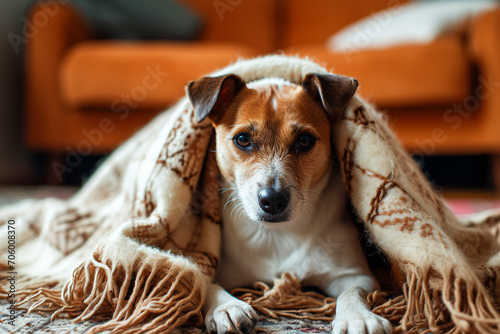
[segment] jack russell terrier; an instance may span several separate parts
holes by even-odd
[[[392,327],[389,321],[372,313],[367,304],[366,295],[379,287],[370,271],[359,243],[359,234],[345,209],[346,196],[340,177],[340,172],[335,170],[332,162],[331,123],[340,117],[346,105],[355,93],[358,83],[354,79],[338,75],[312,73],[305,76],[299,85],[277,78],[267,78],[245,84],[239,76],[233,74],[217,77],[205,77],[188,83],[186,90],[199,123],[208,117],[216,131],[216,154],[223,185],[226,190],[222,195],[223,217],[223,251],[215,284],[209,285],[206,301],[203,307],[206,328],[211,333],[252,333],[259,317],[252,307],[230,295],[227,291],[235,287],[248,286],[257,281],[270,283],[284,272],[294,272],[304,285],[316,286],[337,299],[336,314],[332,324],[332,333],[392,333]]]

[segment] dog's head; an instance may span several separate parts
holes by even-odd
[[[217,162],[224,180],[237,192],[237,196],[250,220],[273,223],[291,221],[300,216],[316,204],[320,189],[324,184],[330,169],[331,149],[330,131],[332,121],[340,117],[346,105],[357,89],[357,81],[344,76],[312,73],[305,76],[299,86],[279,79],[267,79],[254,82],[246,85],[240,77],[232,74],[218,77],[205,77],[188,83],[186,90],[199,123],[208,117],[216,129]]]

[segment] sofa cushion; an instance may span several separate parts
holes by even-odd
[[[495,0],[485,0],[467,1],[455,0],[453,1],[426,1],[414,2],[403,5],[396,11],[389,9],[378,12],[357,21],[335,33],[328,41],[330,50],[336,52],[349,52],[362,49],[379,49],[402,44],[426,44],[441,36],[463,30],[466,23],[482,13],[496,7]]]
[[[184,95],[184,87],[187,82],[237,60],[239,56],[250,57],[256,55],[252,50],[235,45],[216,43],[164,43],[158,42],[152,43],[136,42],[83,42],[74,47],[66,56],[60,68],[60,88],[63,101],[69,106],[75,108],[105,108],[118,109],[125,104],[134,109],[161,109],[174,103]]]
[[[358,79],[360,86],[359,91],[362,96],[382,107],[413,107],[429,105],[442,105],[462,101],[471,92],[471,65],[466,51],[459,37],[449,36],[424,45],[406,45],[377,50],[367,50],[349,53],[333,53],[327,50],[325,43],[301,46],[285,49],[286,53],[308,56],[324,64],[337,73],[347,75]]]

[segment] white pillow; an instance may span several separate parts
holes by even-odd
[[[416,2],[391,7],[360,20],[342,29],[327,40],[327,48],[333,52],[349,52],[370,49],[386,48],[395,45],[415,43],[427,43],[471,17],[485,11],[489,10],[498,6],[498,2],[491,0],[455,1],[448,1]]]

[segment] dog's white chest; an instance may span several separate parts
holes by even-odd
[[[281,273],[287,271],[295,271],[297,263],[304,265],[304,254],[310,253],[311,246],[306,236],[276,231],[262,231],[255,222],[225,222],[223,237],[223,251],[218,278],[218,282],[227,289],[243,285],[249,285],[256,281],[270,282]]]

